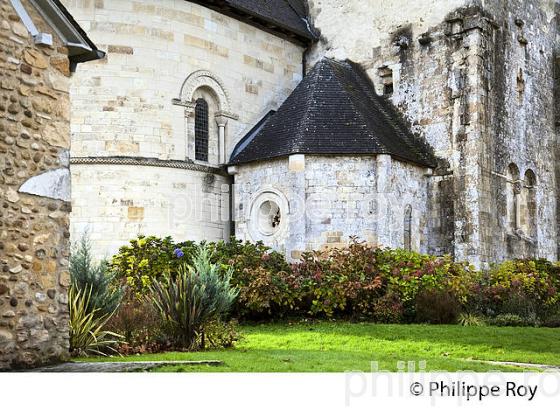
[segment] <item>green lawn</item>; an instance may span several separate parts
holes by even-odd
[[[449,325],[444,326],[424,325],[384,325],[364,323],[332,322],[300,323],[293,324],[242,325],[244,339],[232,349],[187,353],[152,354],[108,359],[113,361],[158,360],[220,360],[224,362],[223,366],[164,366],[157,371],[246,372],[339,372],[351,370],[370,371],[372,361],[378,361],[380,370],[398,371],[397,362],[402,361],[426,361],[426,371],[458,371],[462,370],[481,371],[519,371],[519,368],[482,363],[473,360],[505,361],[554,365],[560,366],[560,329],[532,328],[464,327]]]

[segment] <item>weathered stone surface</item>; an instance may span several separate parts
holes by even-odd
[[[89,24],[92,37],[106,38],[107,32],[119,31],[119,37],[107,41],[108,58],[101,63],[85,64],[72,76],[72,157],[105,156],[128,156],[180,160],[194,160],[194,112],[185,115],[185,107],[172,104],[172,98],[186,98],[191,103],[202,96],[210,103],[209,140],[209,165],[216,168],[220,163],[219,129],[218,120],[224,125],[226,158],[244,133],[260,120],[263,114],[279,105],[295,87],[302,76],[302,47],[219,13],[208,13],[208,8],[189,2],[143,0],[134,2],[130,8],[122,9],[118,0],[105,0],[106,9],[119,11],[106,14],[102,17],[84,2],[69,2],[69,9]],[[147,223],[151,233],[180,239],[226,240],[230,235],[228,192],[221,191],[229,188],[229,177],[217,174],[212,185],[205,184],[205,173],[191,170],[134,166],[72,163],[73,211],[71,215],[71,236],[78,237],[89,225],[95,256],[100,257],[114,253],[122,243],[122,238],[135,237],[140,227]],[[240,117],[235,119],[218,115],[220,110],[228,111]],[[115,81],[115,72],[121,73],[124,80]],[[139,193],[146,190],[154,194],[149,197]],[[181,86],[190,75],[190,80],[181,92]],[[226,26],[228,35],[220,34]],[[245,84],[255,85],[245,91]],[[145,55],[151,55],[149,65]],[[129,24],[132,20],[140,22],[134,25]],[[110,96],[102,91],[105,86]]]
[[[33,67],[40,69],[44,69],[48,67],[48,62],[46,58],[41,51],[34,49],[26,49],[23,54],[23,60],[28,64]]]
[[[26,28],[19,20],[9,0],[0,0],[0,16],[10,16],[9,24],[0,23],[0,289],[0,370],[15,364],[31,366],[65,357],[68,353],[68,309],[50,308],[54,298],[66,296],[66,287],[59,284],[68,252],[68,215],[70,206],[63,201],[70,201],[68,161],[62,161],[69,149],[69,99],[67,81],[64,70],[69,58],[64,53],[60,39],[29,2],[24,1],[24,6],[40,31],[53,34],[54,48],[36,46]],[[53,211],[61,214],[55,219],[48,217]]]
[[[440,168],[429,178],[428,240],[430,253],[440,254],[449,253],[461,260],[469,260],[479,267],[508,258],[533,257],[557,258],[559,225],[558,188],[559,165],[556,127],[558,123],[558,67],[554,70],[558,30],[556,5],[547,1],[498,0],[486,2],[471,2],[466,0],[406,2],[402,0],[386,0],[381,8],[370,6],[371,2],[358,2],[339,0],[309,0],[314,25],[321,33],[321,39],[308,54],[310,66],[324,56],[340,59],[348,58],[363,65],[379,93],[389,97],[419,134],[423,136],[442,160]],[[527,196],[526,181],[519,198],[522,217],[518,224],[511,216],[515,211],[512,186],[517,183],[506,175],[510,164],[516,164],[520,180],[527,181],[527,175],[535,175],[538,182]],[[531,22],[531,26],[517,24],[518,15]],[[534,207],[527,198],[535,196]]]
[[[427,178],[425,169],[393,160],[388,156],[334,156],[294,155],[289,158],[241,165],[236,166],[234,194],[236,214],[236,235],[242,240],[260,241],[282,252],[290,259],[296,259],[307,250],[346,246],[354,236],[373,245],[397,248],[404,247],[405,208],[412,207],[411,230],[412,234],[410,249],[425,252],[428,245],[426,233],[427,225]],[[263,200],[277,202],[280,212],[279,229],[273,233],[262,230],[258,217],[261,212],[259,207]]]
[[[61,168],[48,171],[42,174],[33,177],[29,179],[19,188],[19,192],[67,201],[71,201],[70,188],[70,171],[66,168]]]

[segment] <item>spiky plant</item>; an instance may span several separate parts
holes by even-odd
[[[100,355],[107,355],[107,353],[118,353],[115,348],[122,336],[103,329],[111,317],[111,314],[99,314],[97,309],[91,310],[91,304],[92,288],[78,289],[74,286],[71,286],[68,293],[69,318],[70,336],[70,350],[73,356],[87,356],[91,354]]]
[[[483,326],[486,324],[484,319],[477,315],[472,313],[460,313],[458,319],[458,323],[462,326]]]
[[[194,255],[192,265],[181,265],[175,273],[167,281],[154,281],[151,290],[151,299],[162,320],[163,326],[167,333],[170,340],[176,347],[186,349],[197,349],[197,338],[201,333],[205,324],[229,311],[238,293],[230,284],[232,273],[231,269],[224,274],[220,273],[219,268],[210,262],[211,256],[207,247],[199,246]]]
[[[88,289],[91,294],[89,298],[89,304],[87,308],[89,312],[95,311],[97,315],[111,315],[115,312],[119,305],[123,295],[123,290],[118,284],[113,274],[108,271],[108,265],[106,261],[102,261],[98,263],[94,262],[91,251],[91,245],[87,233],[81,237],[79,242],[73,246],[70,258],[70,264],[69,268],[71,277],[72,284],[76,289],[84,291]]]

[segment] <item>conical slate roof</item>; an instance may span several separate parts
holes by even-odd
[[[414,135],[389,101],[377,94],[368,76],[360,66],[348,61],[340,62],[325,58],[319,62],[315,66],[282,105],[276,114],[269,117],[265,124],[255,128],[247,136],[242,139],[234,150],[230,161],[231,165],[297,154],[388,154],[398,159],[429,167],[436,167],[435,158],[426,143]]]

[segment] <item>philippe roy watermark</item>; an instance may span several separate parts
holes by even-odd
[[[395,193],[386,193],[382,195],[374,193],[351,193],[335,194],[331,192],[297,192],[290,190],[283,192],[275,190],[283,198],[277,198],[280,206],[286,205],[286,209],[281,209],[282,213],[290,215],[290,219],[295,222],[306,220],[319,223],[335,214],[339,220],[348,220],[367,217],[379,221],[383,221],[383,225],[390,229],[401,225],[406,206],[416,201],[414,198],[407,198]],[[252,206],[256,198],[264,192],[268,192],[266,188],[254,192],[249,184],[221,184],[212,188],[202,185],[192,187],[188,193],[178,193],[166,198],[163,204],[168,211],[168,219],[171,224],[178,224],[188,221],[205,221],[216,223],[251,219]]]
[[[371,372],[346,372],[345,405],[348,407],[358,400],[369,397],[414,398],[421,400],[430,400],[431,404],[435,405],[442,401],[447,403],[451,400],[453,404],[464,405],[474,402],[486,402],[492,399],[522,400],[529,403],[534,401],[538,398],[558,398],[560,394],[560,373],[556,370],[547,369],[537,372],[512,373],[494,372],[483,373],[467,372],[446,373],[442,371],[426,372],[428,367],[426,361],[412,362],[397,362],[397,372],[389,372],[380,369],[379,363],[374,361],[371,365]]]

